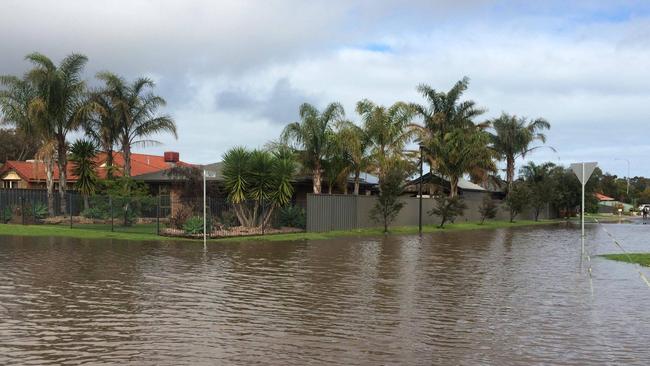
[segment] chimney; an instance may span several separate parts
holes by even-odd
[[[179,162],[179,153],[177,152],[165,152],[164,155],[164,161],[173,165],[174,165]]]

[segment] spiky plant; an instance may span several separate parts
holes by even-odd
[[[96,157],[98,152],[96,146],[91,140],[81,139],[74,142],[70,148],[70,160],[73,164],[73,168],[72,172],[78,177],[74,187],[82,194],[84,202],[84,209],[87,210],[89,208],[88,197],[95,194],[97,186],[97,166]]]

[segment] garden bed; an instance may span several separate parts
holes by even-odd
[[[241,237],[248,236],[268,235],[279,234],[297,233],[304,232],[304,230],[299,228],[289,227],[272,228],[272,227],[262,229],[261,227],[253,227],[235,226],[227,229],[223,228],[212,232],[208,234],[209,238]],[[191,238],[198,239],[203,238],[203,234],[189,234],[181,229],[165,228],[161,230],[160,235],[164,236],[173,237]]]

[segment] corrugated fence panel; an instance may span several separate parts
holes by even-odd
[[[351,195],[321,195],[309,194],[307,197],[307,231],[312,232],[321,232],[337,230],[351,230],[357,228],[357,219],[356,215],[357,209],[357,200],[355,196]]]
[[[364,228],[380,227],[381,225],[370,218],[370,211],[376,205],[377,196],[331,195],[317,195],[309,194],[307,198],[307,232],[323,232],[335,230],[350,230]],[[418,226],[419,198],[405,197],[401,200],[406,204],[391,224],[393,226]],[[467,206],[463,216],[458,217],[454,222],[475,222],[480,221],[479,207],[484,196],[480,193],[475,194],[468,194],[463,197]],[[439,225],[439,218],[428,214],[435,205],[435,200],[430,198],[423,199],[422,220],[424,225]],[[502,202],[498,202],[498,212],[496,220],[508,220],[508,213],[504,207]],[[532,219],[533,216],[529,209],[519,215],[517,219]],[[551,211],[547,208],[541,212],[540,218],[549,218]]]

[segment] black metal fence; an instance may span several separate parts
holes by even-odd
[[[203,237],[204,225],[203,217],[205,211],[207,235],[216,238],[221,237],[274,234],[303,231],[306,223],[304,205],[292,204],[281,207],[262,201],[249,201],[235,204],[222,197],[207,197],[204,204],[203,197],[187,199],[171,199],[169,195],[142,197],[115,197],[100,195],[85,197],[77,192],[67,191],[63,207],[57,191],[55,194],[54,207],[48,207],[47,193],[42,190],[0,189],[0,223],[5,224],[38,225],[51,225],[73,229],[83,229],[158,235],[178,237]]]

